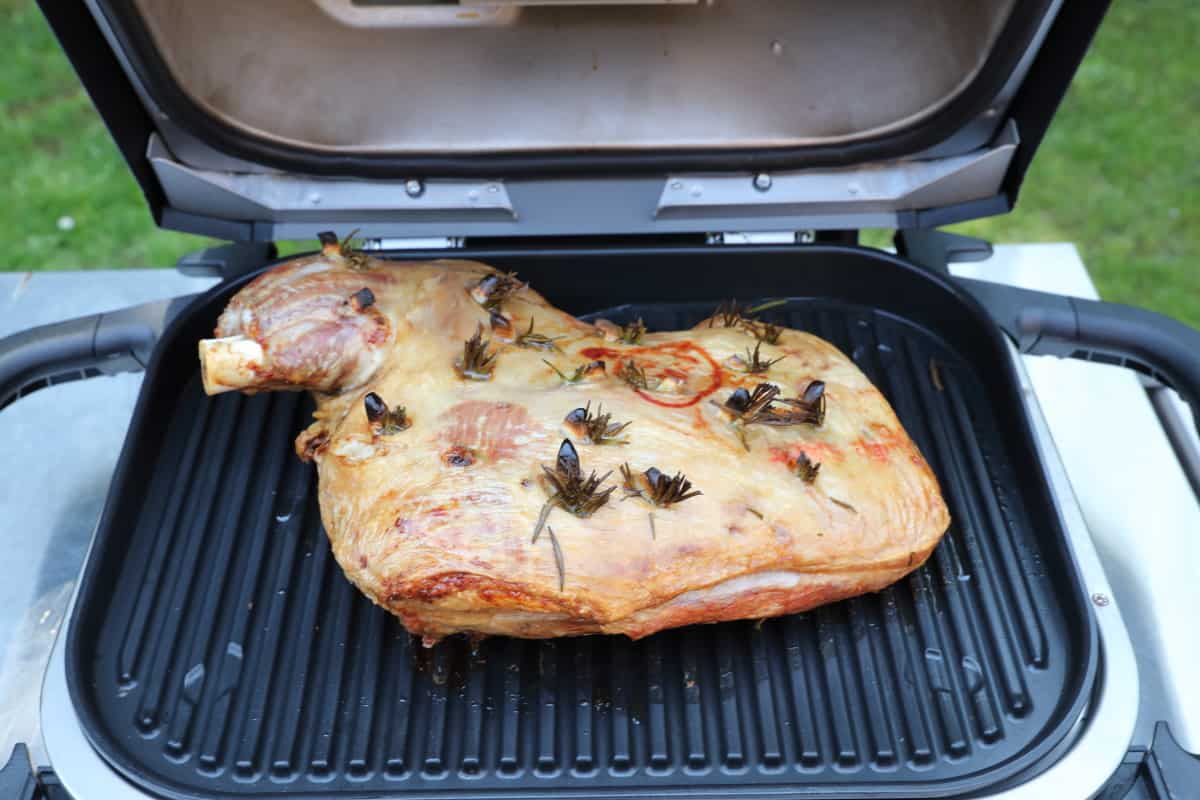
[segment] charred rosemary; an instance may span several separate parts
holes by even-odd
[[[488,352],[490,341],[483,338],[483,325],[478,325],[475,334],[469,339],[464,342],[462,358],[455,363],[462,378],[474,380],[490,380],[494,369],[496,355]]]
[[[784,426],[804,424],[819,426],[823,424],[826,411],[825,384],[821,381],[811,381],[799,398],[783,398],[778,401],[788,407],[784,409],[775,409],[765,419],[759,420],[765,424]]]
[[[489,323],[493,336],[503,341],[514,341],[515,336],[515,332],[512,320],[497,309],[493,309],[489,311]]]
[[[780,389],[772,384],[760,383],[751,391],[739,387],[721,404],[717,404],[733,424],[740,440],[748,451],[749,446],[745,436],[745,427],[754,424],[782,427],[806,424],[817,426],[823,424],[825,412],[824,382],[812,381],[799,398],[779,398]]]
[[[375,304],[376,299],[372,291],[368,288],[364,287],[350,296],[349,303],[353,310],[360,312],[365,311]]]
[[[484,308],[490,311],[499,308],[502,303],[528,284],[518,281],[515,273],[500,273],[488,273],[476,283],[469,291],[470,296]]]
[[[664,508],[702,494],[699,490],[693,490],[691,482],[681,472],[669,477],[656,468],[651,467],[640,473],[635,473],[626,462],[620,468],[623,479],[623,489],[627,499],[631,497],[639,497],[657,507]]]
[[[551,491],[550,496],[543,507],[533,531],[532,542],[536,543],[550,513],[556,506],[579,517],[587,517],[606,504],[615,486],[603,490],[599,489],[612,472],[597,477],[595,470],[584,478],[577,451],[569,439],[564,439],[559,449],[553,469],[543,466],[543,472]]]
[[[812,461],[802,450],[791,464],[792,471],[805,483],[810,484],[814,482],[819,472],[821,465]]]
[[[398,433],[410,427],[411,423],[407,417],[405,407],[399,406],[391,410],[385,401],[377,394],[369,391],[364,398],[364,408],[369,427],[374,435],[390,435]]]
[[[760,416],[766,413],[780,393],[780,389],[775,385],[768,383],[759,383],[752,391],[748,391],[744,388],[738,388],[728,397],[722,407],[728,416],[735,421],[746,423],[757,421]]]
[[[569,375],[563,372],[547,359],[542,359],[560,378],[565,384],[577,384],[581,382],[586,378],[596,374],[604,374],[606,370],[605,362],[599,360],[590,362],[582,365],[575,369],[573,373]]]
[[[617,438],[632,422],[617,423],[611,422],[611,414],[603,412],[602,404],[595,413],[590,412],[590,400],[584,407],[574,409],[565,416],[564,424],[576,437],[595,445],[616,444],[627,444],[629,440]]]
[[[560,336],[554,337],[548,337],[542,334],[534,332],[534,320],[531,316],[528,329],[523,333],[517,336],[514,343],[519,347],[530,349],[536,349],[556,351],[559,349],[555,342],[565,337]]]

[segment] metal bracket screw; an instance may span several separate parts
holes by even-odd
[[[407,179],[404,184],[407,195],[411,197],[418,197],[423,194],[424,188],[423,183],[417,179]]]
[[[1104,607],[1109,605],[1111,601],[1107,594],[1100,593],[1095,593],[1090,597],[1095,605],[1100,607]]]
[[[768,173],[759,173],[754,176],[753,183],[755,189],[764,192],[770,189],[772,185],[772,179]]]

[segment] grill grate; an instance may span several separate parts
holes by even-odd
[[[615,636],[537,641],[488,639],[473,649],[460,639],[424,651],[393,619],[356,593],[335,565],[319,522],[314,471],[292,456],[291,440],[307,422],[312,405],[297,393],[203,398],[194,374],[171,415],[139,513],[113,566],[116,587],[97,625],[79,632],[84,674],[76,678],[95,710],[94,744],[123,772],[166,796],[352,793],[491,795],[503,791],[604,794],[686,789],[690,793],[794,789],[797,793],[929,797],[997,781],[1058,743],[1081,664],[1062,593],[1047,576],[1065,568],[1057,548],[1045,547],[1023,506],[1024,487],[1009,465],[982,385],[969,364],[927,331],[879,311],[821,301],[796,301],[764,316],[828,338],[852,357],[885,393],[942,482],[955,524],[926,566],[881,593],[779,619],[670,630],[637,643]],[[652,330],[687,327],[710,306],[625,306],[606,315],[617,322],[641,315]]]

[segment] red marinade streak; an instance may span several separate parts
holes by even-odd
[[[585,358],[594,360],[609,359],[620,361],[625,358],[650,353],[665,353],[677,361],[695,364],[702,358],[707,361],[711,368],[709,385],[690,398],[681,402],[668,402],[652,396],[640,389],[633,390],[643,399],[661,407],[680,408],[693,406],[716,391],[722,384],[722,370],[715,360],[702,348],[691,342],[672,342],[646,347],[636,347],[620,350],[602,347],[591,347],[581,350],[580,354]],[[669,375],[685,374],[669,368],[665,372]]]

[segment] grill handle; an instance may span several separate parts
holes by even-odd
[[[1052,294],[984,281],[961,278],[956,280],[983,305],[1001,328],[1013,338],[1022,353],[1074,358],[1130,368],[1173,388],[1190,407],[1200,434],[1200,332],[1169,317],[1137,307]]]
[[[92,315],[36,327],[0,339],[0,410],[25,395],[50,385],[91,377],[143,370],[166,324],[177,311],[193,299],[193,295],[147,303],[115,311]]]

